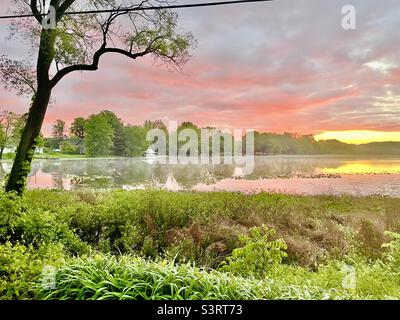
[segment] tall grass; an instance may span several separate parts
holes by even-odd
[[[399,247],[398,240],[382,248],[383,243],[389,242],[391,235],[400,232],[400,199],[382,197],[320,196],[294,196],[274,194],[247,195],[232,193],[204,193],[153,191],[118,191],[106,193],[90,191],[66,192],[43,190],[28,191],[23,199],[0,192],[0,298],[24,299],[28,298],[53,299],[362,299],[400,298]],[[48,264],[58,267],[55,290],[46,290],[39,286],[42,268]],[[355,289],[345,289],[342,284],[344,275],[342,269],[346,264],[355,268],[357,284]],[[252,234],[251,229],[263,225],[275,229],[277,234]],[[275,264],[269,261],[278,254]],[[228,267],[220,268],[224,261],[228,263]]]

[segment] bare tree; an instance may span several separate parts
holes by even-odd
[[[32,44],[32,52],[37,55],[36,66],[32,68],[24,61],[14,61],[4,56],[0,57],[0,74],[6,87],[16,89],[19,94],[32,93],[32,100],[26,125],[23,132],[11,173],[6,185],[6,191],[15,191],[20,194],[24,189],[37,139],[39,135],[53,89],[69,74],[79,71],[94,71],[98,69],[101,57],[106,54],[120,54],[133,60],[149,55],[157,60],[179,68],[188,61],[190,48],[195,44],[191,33],[181,32],[177,25],[177,13],[167,10],[129,11],[134,8],[141,9],[168,1],[144,0],[134,5],[124,6],[112,0],[15,0],[17,7],[16,12],[22,13],[29,9],[36,17],[16,20],[11,25],[12,35],[21,35]],[[47,13],[49,3],[55,10],[55,28],[44,28],[43,25],[48,21],[48,17],[40,14]],[[112,13],[98,13],[83,15],[67,15],[68,10],[97,10],[112,9]]]

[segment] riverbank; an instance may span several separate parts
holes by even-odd
[[[35,154],[33,159],[40,160],[62,159],[80,160],[83,159],[123,159],[127,157],[115,156],[89,156],[85,154],[80,155],[74,154],[52,153],[45,153],[41,154]],[[2,159],[0,160],[13,160],[16,154],[12,154],[8,153],[4,154]]]
[[[168,299],[178,298],[179,293],[183,298],[252,299],[317,299],[400,298],[399,255],[399,240],[391,248],[383,248],[382,244],[394,241],[387,231],[400,233],[400,199],[383,197],[319,196],[294,196],[264,193],[253,195],[220,192],[206,193],[154,191],[118,191],[106,193],[91,191],[63,192],[43,190],[28,191],[23,200],[2,194],[0,204],[1,219],[0,236],[1,240],[0,253],[0,295],[4,298],[107,298],[146,299],[159,294]],[[42,267],[50,265],[57,268],[56,291],[40,287]]]

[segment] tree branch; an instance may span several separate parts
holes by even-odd
[[[43,18],[42,17],[39,12],[37,6],[37,0],[31,0],[30,4],[30,8],[32,12],[33,15],[34,13],[36,20],[40,23],[42,23]]]
[[[61,79],[70,73],[77,71],[94,71],[98,70],[98,68],[101,56],[107,53],[117,53],[125,56],[135,60],[136,58],[144,56],[152,52],[151,50],[147,49],[141,52],[136,53],[132,53],[128,51],[118,48],[106,48],[104,44],[93,56],[93,62],[90,64],[81,64],[69,66],[64,68],[57,72],[55,76],[51,79],[50,84],[53,89]]]
[[[57,22],[60,21],[64,14],[70,7],[75,1],[76,0],[65,0],[60,6],[57,13]]]

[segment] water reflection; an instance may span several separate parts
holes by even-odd
[[[367,194],[376,193],[394,195],[400,194],[400,158],[384,157],[370,159],[352,157],[306,156],[263,156],[255,158],[255,169],[251,175],[244,177],[242,168],[234,165],[225,164],[219,165],[162,165],[139,158],[95,159],[35,160],[32,165],[32,169],[28,181],[28,188],[52,188],[62,190],[81,188],[92,188],[101,189],[120,188],[129,190],[134,189],[159,188],[175,191],[190,189],[204,191],[223,190],[249,192],[260,191],[276,191],[302,193],[328,193],[332,194],[346,192],[363,194],[368,189]],[[10,172],[12,163],[8,161],[1,161],[0,166],[0,179],[3,180],[5,175]]]
[[[368,161],[347,161],[338,167],[334,168],[325,168],[319,169],[323,173],[351,174],[396,174],[400,173],[400,162],[391,160],[378,160],[372,161],[366,160]]]

